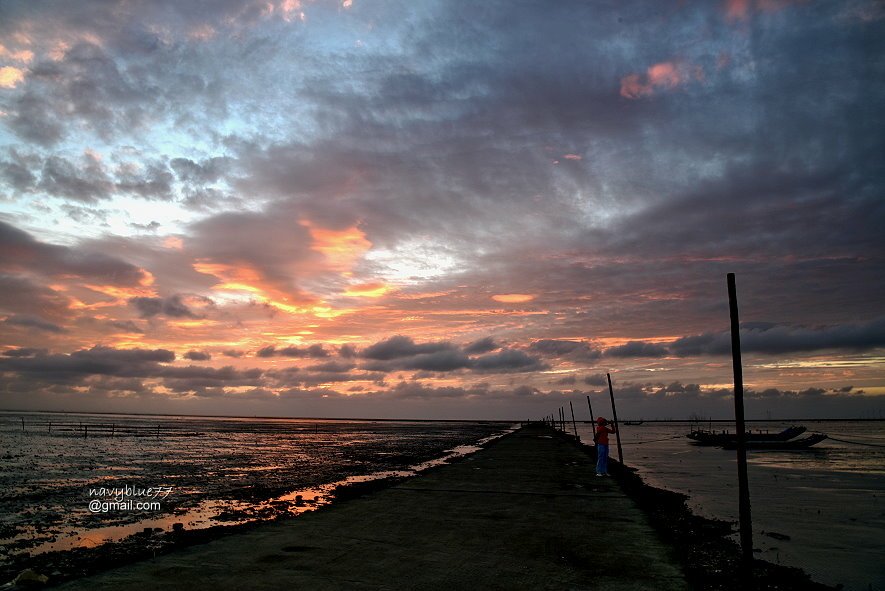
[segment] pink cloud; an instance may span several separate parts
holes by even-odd
[[[779,11],[792,4],[804,1],[805,0],[725,0],[723,10],[727,21],[733,22],[746,21],[753,12],[764,12],[771,13]]]
[[[626,76],[621,79],[620,95],[625,98],[634,99],[652,95],[658,89],[673,89],[689,81],[693,77],[698,80],[702,80],[704,76],[703,69],[699,66],[690,68],[676,62],[669,61],[655,64],[648,68],[644,76],[634,73]]]

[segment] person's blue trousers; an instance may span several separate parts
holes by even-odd
[[[597,444],[596,447],[597,457],[596,474],[607,474],[609,448],[609,444]]]

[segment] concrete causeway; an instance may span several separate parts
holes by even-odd
[[[611,478],[596,477],[588,456],[573,443],[541,427],[527,427],[495,441],[463,461],[436,469],[386,489],[288,520],[262,525],[255,529],[64,584],[56,589],[118,590],[285,589],[313,590],[414,589],[583,589],[668,591],[688,588],[672,551],[660,541],[644,515]]]

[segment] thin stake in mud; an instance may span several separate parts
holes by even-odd
[[[623,460],[622,447],[619,434],[619,429],[618,420],[611,378],[610,379],[610,374],[606,373],[611,402],[614,423],[618,454],[619,463],[623,466]]]
[[[741,548],[744,565],[748,570],[752,567],[753,557],[752,527],[746,455],[746,442],[743,397],[743,385],[740,343],[740,326],[736,292],[735,273],[727,273],[727,280],[731,328],[731,343],[733,363],[734,383],[734,399],[736,430],[736,448],[739,486],[739,513]]]
[[[25,431],[25,427],[24,418],[20,416],[22,428],[22,432],[24,432]]]
[[[591,401],[589,395],[586,395],[587,402],[588,404],[588,408],[590,413],[591,423],[593,425],[591,428],[593,433],[592,438],[595,446],[596,442],[596,432],[594,414],[593,414]]]
[[[569,401],[569,404],[570,408],[574,434],[577,440],[578,436],[574,412],[573,405],[571,401]]]

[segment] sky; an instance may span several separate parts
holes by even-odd
[[[606,372],[612,376],[620,418],[733,417],[727,273],[737,274],[747,416],[752,417],[885,417],[885,4],[877,0],[438,1],[354,0],[80,0],[76,2],[5,0],[0,5],[0,409],[274,416],[476,419],[541,417],[572,401],[581,420],[588,394],[608,415]]]

